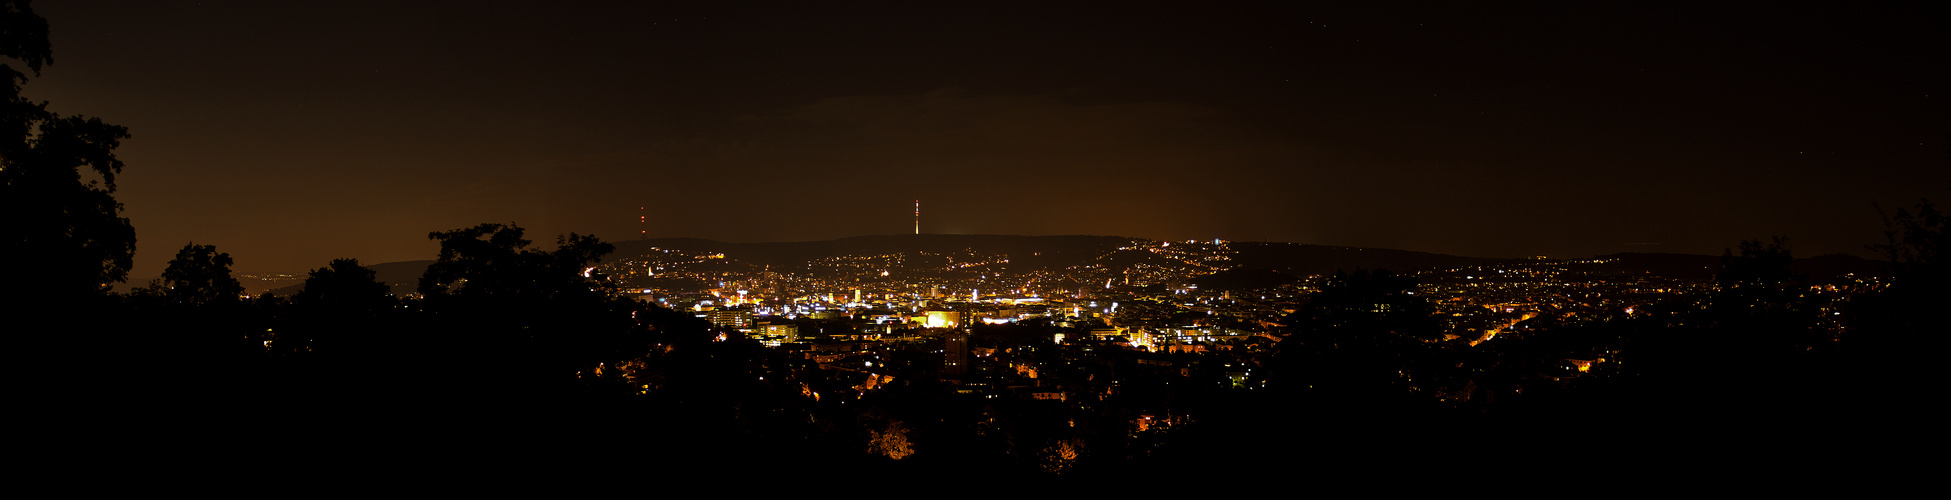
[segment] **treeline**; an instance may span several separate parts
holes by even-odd
[[[693,316],[622,297],[593,267],[611,246],[588,235],[565,235],[552,250],[535,249],[517,225],[487,224],[429,235],[442,246],[411,298],[395,296],[356,260],[340,259],[311,271],[301,292],[289,297],[270,295],[243,298],[228,255],[208,245],[185,245],[160,279],[134,290],[64,307],[71,319],[50,348],[64,358],[47,367],[74,374],[49,387],[56,399],[87,401],[87,421],[112,427],[125,439],[171,441],[191,435],[208,447],[267,447],[259,452],[306,465],[331,466],[324,451],[356,446],[379,450],[419,449],[423,457],[466,462],[487,461],[556,470],[564,456],[628,451],[599,461],[601,466],[714,468],[743,453],[818,452],[824,460],[864,454],[865,436],[838,453],[803,442],[823,434],[793,433],[802,444],[772,439],[793,426],[756,425],[751,408],[803,399],[782,355],[740,338],[727,342],[707,323]],[[401,457],[363,455],[361,459],[388,463]],[[771,386],[759,380],[776,372]]]
[[[1725,255],[1710,296],[1676,297],[1623,314],[1574,320],[1545,315],[1518,323],[1498,338],[1472,346],[1466,339],[1441,340],[1428,301],[1415,295],[1414,281],[1382,271],[1339,274],[1286,322],[1292,329],[1269,365],[1268,391],[1236,399],[1184,444],[1197,448],[1196,456],[1241,455],[1255,449],[1315,450],[1251,468],[1271,474],[1305,463],[1331,470],[1401,467],[1449,471],[1469,463],[1522,464],[1527,474],[1566,472],[1584,475],[1642,474],[1661,467],[1683,475],[1714,469],[1722,480],[1827,467],[1825,474],[1861,474],[1869,468],[1902,467],[1905,461],[1889,453],[1890,443],[1914,437],[1926,427],[1947,325],[1942,306],[1951,296],[1944,274],[1944,220],[1928,202],[1892,215],[1890,242],[1876,247],[1892,259],[1889,287],[1850,295],[1816,294],[1817,283],[1789,268],[1792,258],[1785,239],[1743,242]],[[1574,360],[1591,363],[1587,372],[1567,365]]]

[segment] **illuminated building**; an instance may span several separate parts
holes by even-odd
[[[927,311],[925,325],[929,328],[956,328],[962,326],[962,322],[961,313],[956,311]]]
[[[769,344],[775,346],[780,342],[799,342],[798,330],[796,325],[789,323],[770,323],[757,326],[751,336],[762,338]]]
[[[968,349],[968,335],[956,331],[944,337],[944,364],[942,372],[944,376],[957,376],[965,374],[967,370]]]
[[[708,311],[707,319],[715,326],[737,328],[748,328],[752,325],[754,317],[750,309],[738,308]]]

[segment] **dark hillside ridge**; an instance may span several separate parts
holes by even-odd
[[[1271,242],[1235,242],[1228,245],[1238,253],[1234,258],[1235,265],[1244,268],[1276,270],[1289,275],[1300,276],[1333,274],[1338,271],[1351,272],[1358,270],[1386,269],[1397,272],[1409,272],[1424,269],[1489,264],[1509,259],[1469,257],[1401,250]]]
[[[1650,274],[1676,279],[1702,281],[1712,280],[1721,267],[1722,256],[1666,253],[1622,253],[1593,257],[1594,260],[1608,260],[1597,268],[1609,274]],[[1843,254],[1830,254],[1796,259],[1790,265],[1791,270],[1807,275],[1813,281],[1819,283],[1838,281],[1851,275],[1864,276],[1887,275],[1887,262]]]
[[[759,265],[793,265],[820,258],[847,255],[875,255],[908,252],[948,253],[969,250],[987,254],[1008,254],[1014,259],[1052,260],[1051,265],[1067,259],[1088,260],[1128,244],[1135,239],[1112,236],[1082,236],[946,235],[925,234],[921,235],[888,235],[852,237],[826,241],[735,243],[689,238],[663,238],[617,242],[616,256],[632,256],[648,253],[652,247],[693,251],[723,252],[728,258]],[[1063,259],[1033,259],[1038,252],[1050,257],[1068,257]]]

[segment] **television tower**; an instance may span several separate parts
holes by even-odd
[[[646,225],[647,221],[644,213],[645,207],[640,207],[640,215],[639,219],[640,235],[640,239],[647,239],[647,234]]]
[[[915,234],[919,236],[919,200],[915,200],[914,205],[914,226]]]

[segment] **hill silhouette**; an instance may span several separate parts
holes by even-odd
[[[1198,278],[1194,283],[1201,289],[1229,291],[1242,291],[1271,288],[1295,282],[1298,278],[1279,271],[1248,268],[1234,268]]]
[[[1234,242],[1229,245],[1237,254],[1233,259],[1235,265],[1245,268],[1274,270],[1290,275],[1299,276],[1332,274],[1337,271],[1354,271],[1358,269],[1387,269],[1403,272],[1422,269],[1493,263],[1507,259],[1470,257],[1402,250],[1272,242]]]
[[[615,242],[617,249],[613,256],[630,256],[646,254],[654,248],[725,253],[727,258],[758,265],[788,266],[819,258],[848,255],[876,255],[910,252],[948,253],[969,250],[981,253],[1009,255],[1016,266],[1041,267],[1062,267],[1086,262],[1140,239],[1112,236],[1066,235],[1060,236],[974,235],[947,235],[925,234],[861,236],[821,241],[738,243],[691,238],[661,238]]]
[[[1722,267],[1721,256],[1665,253],[1621,253],[1592,257],[1606,262],[1597,265],[1598,270],[1611,274],[1650,274],[1676,279],[1702,281],[1712,280]],[[1789,266],[1792,271],[1805,274],[1814,282],[1829,282],[1839,280],[1852,274],[1862,276],[1887,274],[1886,262],[1842,254],[1829,254],[1811,257],[1796,258]]]

